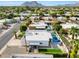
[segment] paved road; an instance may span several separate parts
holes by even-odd
[[[6,43],[11,39],[14,34],[13,35],[14,30],[17,31],[19,30],[20,24],[18,23],[16,23],[11,29],[2,36],[0,38],[0,49],[3,48]]]

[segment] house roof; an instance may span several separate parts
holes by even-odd
[[[61,24],[63,28],[66,28],[77,27],[79,28],[79,25],[78,25],[74,23],[67,23],[65,24]]]
[[[17,54],[13,55],[15,58],[53,58],[53,55],[40,54]]]
[[[5,21],[9,22],[14,19],[2,19],[1,18],[0,23],[6,22]]]
[[[38,22],[36,23],[31,24],[28,26],[32,26],[39,27],[46,26],[48,25],[43,22]]]
[[[28,30],[30,31],[26,31],[26,41],[49,41],[50,38],[52,38],[50,33],[45,30]]]

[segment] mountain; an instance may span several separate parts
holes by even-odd
[[[25,2],[21,5],[24,6],[35,7],[43,7],[43,5],[35,1],[30,1],[32,2]]]
[[[79,2],[76,2],[72,4],[65,4],[65,6],[79,6]]]

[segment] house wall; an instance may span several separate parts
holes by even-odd
[[[27,41],[27,45],[32,45],[35,44],[33,45],[44,46],[49,46],[49,41]]]

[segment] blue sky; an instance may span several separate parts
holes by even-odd
[[[78,1],[39,1],[37,2],[47,6],[53,6],[60,5],[69,4],[73,4]],[[16,6],[20,5],[24,2],[26,1],[0,1],[0,6]]]
[[[78,1],[37,1],[40,3],[47,6],[51,6],[54,5],[52,6],[60,5],[69,4],[73,4]]]

